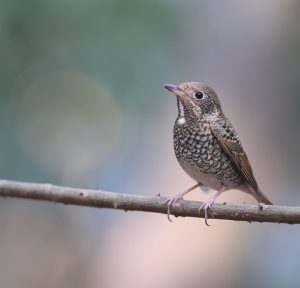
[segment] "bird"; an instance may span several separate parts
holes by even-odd
[[[169,84],[163,86],[168,90],[176,95],[177,101],[178,115],[174,125],[173,134],[173,141],[176,158],[183,170],[197,183],[182,193],[166,200],[168,219],[172,222],[170,218],[170,211],[176,207],[178,200],[183,200],[183,196],[198,187],[207,187],[217,192],[199,207],[199,213],[204,210],[205,224],[209,226],[208,221],[208,211],[212,206],[217,198],[224,192],[232,189],[236,189],[251,194],[259,203],[263,203],[269,205],[274,205],[261,191],[254,176],[250,163],[237,134],[231,123],[223,112],[217,93],[210,87],[203,83],[197,82],[185,82],[179,85]]]

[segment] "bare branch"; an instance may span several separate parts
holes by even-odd
[[[59,203],[102,208],[108,208],[119,209],[127,211],[135,211],[152,212],[166,214],[167,210],[164,204],[166,198],[158,196],[154,197],[124,194],[94,190],[81,189],[57,186],[46,184],[28,183],[4,180],[0,180],[0,196],[5,197],[12,197],[36,200],[41,200]],[[209,214],[209,218],[239,221],[258,222],[267,222],[297,224],[300,224],[300,207],[273,206],[263,205],[242,205],[220,204],[214,204]],[[203,213],[198,214],[198,209],[202,203],[193,201],[180,201],[178,207],[172,211],[172,215],[186,217],[204,217]]]

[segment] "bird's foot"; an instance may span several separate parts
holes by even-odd
[[[205,223],[207,226],[211,226],[208,223],[208,209],[211,209],[211,207],[214,203],[216,198],[212,197],[210,198],[199,207],[198,213],[200,214],[202,210],[204,211],[205,219]]]
[[[199,207],[198,213],[200,214],[200,213],[203,209],[205,218],[205,223],[207,226],[211,226],[208,223],[208,209],[211,209],[211,207],[214,203],[218,196],[223,192],[227,190],[227,189],[224,185],[218,192],[211,197]]]
[[[177,194],[175,197],[169,198],[164,202],[164,205],[167,205],[167,216],[169,221],[172,222],[172,219],[171,221],[170,215],[171,209],[175,209],[176,205],[178,205],[177,203],[178,201],[183,200],[183,195],[186,193],[179,193],[181,194]]]
[[[175,209],[176,206],[178,201],[183,200],[183,196],[191,191],[196,188],[202,185],[202,183],[198,183],[188,189],[182,193],[177,194],[175,197],[167,199],[164,203],[164,205],[167,205],[167,216],[169,221],[172,222],[172,220],[170,218],[171,207],[173,209]]]

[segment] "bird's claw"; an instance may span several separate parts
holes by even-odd
[[[167,199],[164,203],[164,205],[167,205],[167,216],[169,221],[172,222],[172,219],[171,221],[170,217],[171,208],[174,209],[176,208],[177,203],[179,200],[183,200],[183,196],[191,191],[196,188],[202,185],[202,183],[199,183],[198,181],[198,183],[191,187],[189,189],[182,193],[176,195],[175,197]]]
[[[178,195],[172,198],[167,199],[164,203],[164,205],[167,205],[167,217],[170,222],[173,222],[170,217],[171,213],[171,209],[175,209],[178,204],[177,202],[181,200],[183,200],[183,196],[182,195]]]
[[[201,212],[203,209],[205,218],[205,224],[208,226],[212,226],[208,224],[208,209],[211,209],[212,204],[213,206],[214,200],[215,199],[209,199],[201,205],[198,210],[199,216]]]

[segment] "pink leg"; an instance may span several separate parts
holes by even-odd
[[[224,186],[216,193],[200,206],[199,211],[199,215],[201,211],[204,210],[205,218],[205,223],[207,226],[211,226],[208,223],[208,209],[211,209],[211,207],[214,203],[217,198],[218,197],[219,197],[221,193],[227,190],[229,190]]]
[[[190,192],[196,188],[202,186],[202,183],[198,183],[196,184],[187,190],[182,193],[177,194],[175,197],[167,199],[164,203],[166,206],[167,204],[167,216],[169,221],[172,222],[172,220],[170,218],[170,214],[171,208],[175,209],[176,204],[179,200],[183,200],[183,196]]]

